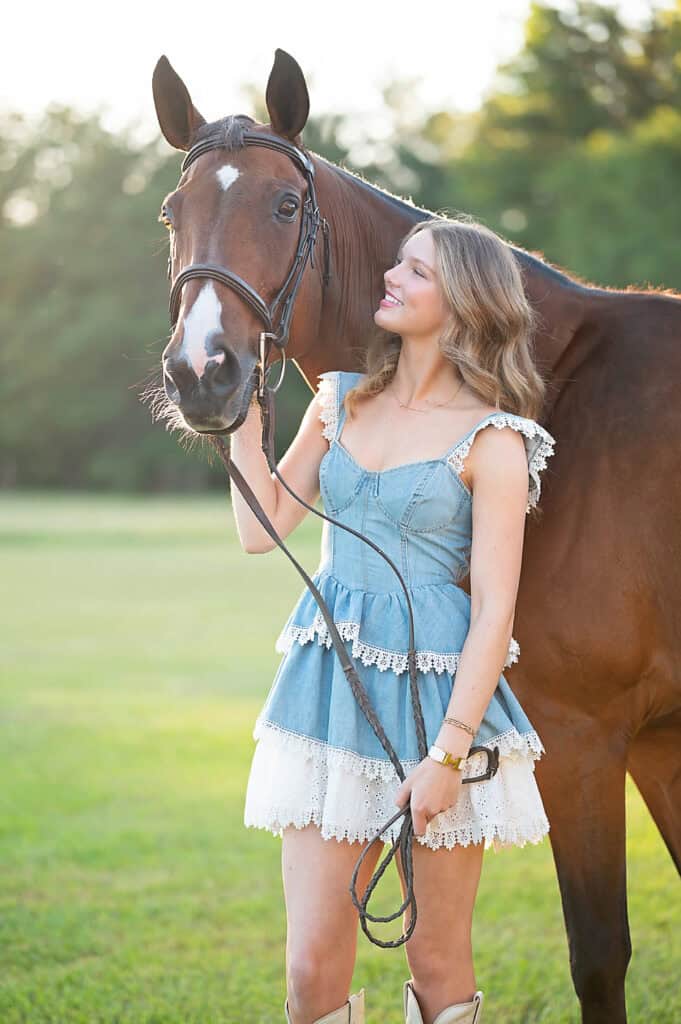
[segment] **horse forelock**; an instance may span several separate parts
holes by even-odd
[[[226,150],[233,151],[244,147],[244,131],[256,124],[255,120],[249,116],[244,114],[229,115],[219,120],[203,125],[196,134],[192,144],[208,139],[214,139]]]

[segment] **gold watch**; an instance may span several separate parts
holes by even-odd
[[[429,749],[428,754],[432,759],[444,765],[447,765],[460,771],[463,771],[463,762],[466,761],[468,755],[455,757],[447,751],[433,743]]]

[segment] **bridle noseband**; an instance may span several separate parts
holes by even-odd
[[[293,144],[270,134],[243,130],[243,142],[263,146],[287,154],[305,175],[308,194],[304,202],[296,254],[286,279],[270,307],[247,282],[230,270],[210,263],[190,265],[181,271],[172,284],[169,303],[170,321],[174,330],[179,314],[182,288],[187,281],[198,278],[211,278],[230,287],[242,297],[265,325],[265,330],[260,332],[257,395],[262,415],[262,448],[269,467],[289,493],[309,511],[351,533],[369,545],[386,560],[398,577],[406,598],[409,621],[408,665],[411,699],[420,759],[427,757],[426,731],[418,690],[413,610],[406,584],[395,563],[372,541],[359,532],[308,504],[290,488],[277,469],[274,448],[274,394],[282,383],[286,362],[285,351],[294,301],[308,261],[314,268],[314,247],[318,229],[322,227],[325,245],[324,287],[329,283],[329,225],[319,212],[314,183],[314,167],[310,158]],[[397,811],[365,846],[354,868],[349,890],[363,930],[372,943],[384,948],[394,948],[406,942],[416,928],[417,910],[413,880],[413,823],[409,801],[406,806]],[[405,781],[405,772],[374,710],[323,597],[313,581],[283,543],[242,474],[232,461],[223,439],[213,435],[212,441],[230,477],[265,530],[295,566],[315,598],[355,699],[385,750],[400,780]],[[378,916],[368,913],[367,906],[371,895],[399,848],[401,855],[406,894],[403,904],[390,916]],[[356,894],[356,883],[362,862],[371,847],[390,826],[403,815],[404,820],[397,840],[393,840],[388,854],[373,873],[361,901]],[[387,923],[401,916],[408,906],[411,912],[408,929],[397,940],[383,941],[370,934],[366,921]],[[461,779],[463,784],[492,779],[499,767],[499,748],[473,744],[468,753],[485,752],[488,768],[480,775]],[[183,173],[200,155],[225,145],[221,136],[211,136],[196,143],[188,152],[182,164]],[[281,351],[282,367],[276,387],[269,387],[265,378],[270,341]],[[282,311],[276,332],[274,328],[275,311],[281,303]],[[168,260],[168,277],[173,272]]]

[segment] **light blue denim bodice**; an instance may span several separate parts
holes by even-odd
[[[472,534],[472,496],[459,475],[475,437],[483,428],[509,426],[523,434],[528,461],[528,511],[540,498],[540,475],[556,442],[536,421],[503,411],[490,414],[436,458],[410,462],[381,471],[366,470],[341,443],[345,417],[343,397],[362,375],[356,372],[330,371],[320,375],[323,433],[331,444],[320,465],[320,490],[325,513],[368,537],[386,553],[402,574],[412,603],[421,701],[429,744],[433,742],[445,715],[460,656],[470,624],[470,597],[459,584],[469,571]],[[319,565],[313,577],[358,668],[361,679],[401,760],[407,766],[417,763],[418,753],[409,696],[407,656],[409,635],[406,598],[394,570],[371,546],[342,528],[324,521]],[[286,731],[303,734],[370,758],[384,759],[388,756],[356,705],[314,596],[305,588],[276,641],[275,649],[284,655],[260,717]],[[503,674],[473,742],[484,745],[494,738],[502,755],[516,748],[541,752],[544,748]],[[518,660],[519,646],[512,637],[504,668]]]

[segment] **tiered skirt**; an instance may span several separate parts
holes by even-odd
[[[274,645],[284,655],[252,733],[256,744],[248,777],[243,824],[282,836],[284,828],[316,824],[323,838],[368,843],[398,810],[394,797],[401,782],[390,759],[357,704],[314,598],[305,590]],[[461,786],[456,804],[432,818],[418,842],[433,849],[481,842],[494,849],[540,842],[550,829],[535,775],[535,762],[546,750],[502,673],[474,743],[499,748],[499,767],[493,778]],[[401,613],[393,595],[373,595],[347,588],[330,574],[319,572],[314,577],[333,615],[337,628],[357,666],[360,679],[407,776],[419,762],[405,650],[385,631],[385,623],[395,623]],[[431,622],[427,645],[417,643],[417,679],[428,744],[434,742],[447,711],[460,655],[456,636],[464,639],[468,628],[466,597],[456,586],[418,587],[412,595],[416,623]],[[467,760],[463,777],[480,775],[487,767],[485,754],[477,752]],[[379,838],[387,844],[396,839],[404,822],[401,816]],[[518,659],[519,646],[512,640],[506,665]],[[380,599],[393,601],[391,607],[382,611],[376,604]],[[448,624],[438,635],[437,614]],[[454,650],[441,640],[454,637]],[[377,631],[384,624],[382,643]]]

